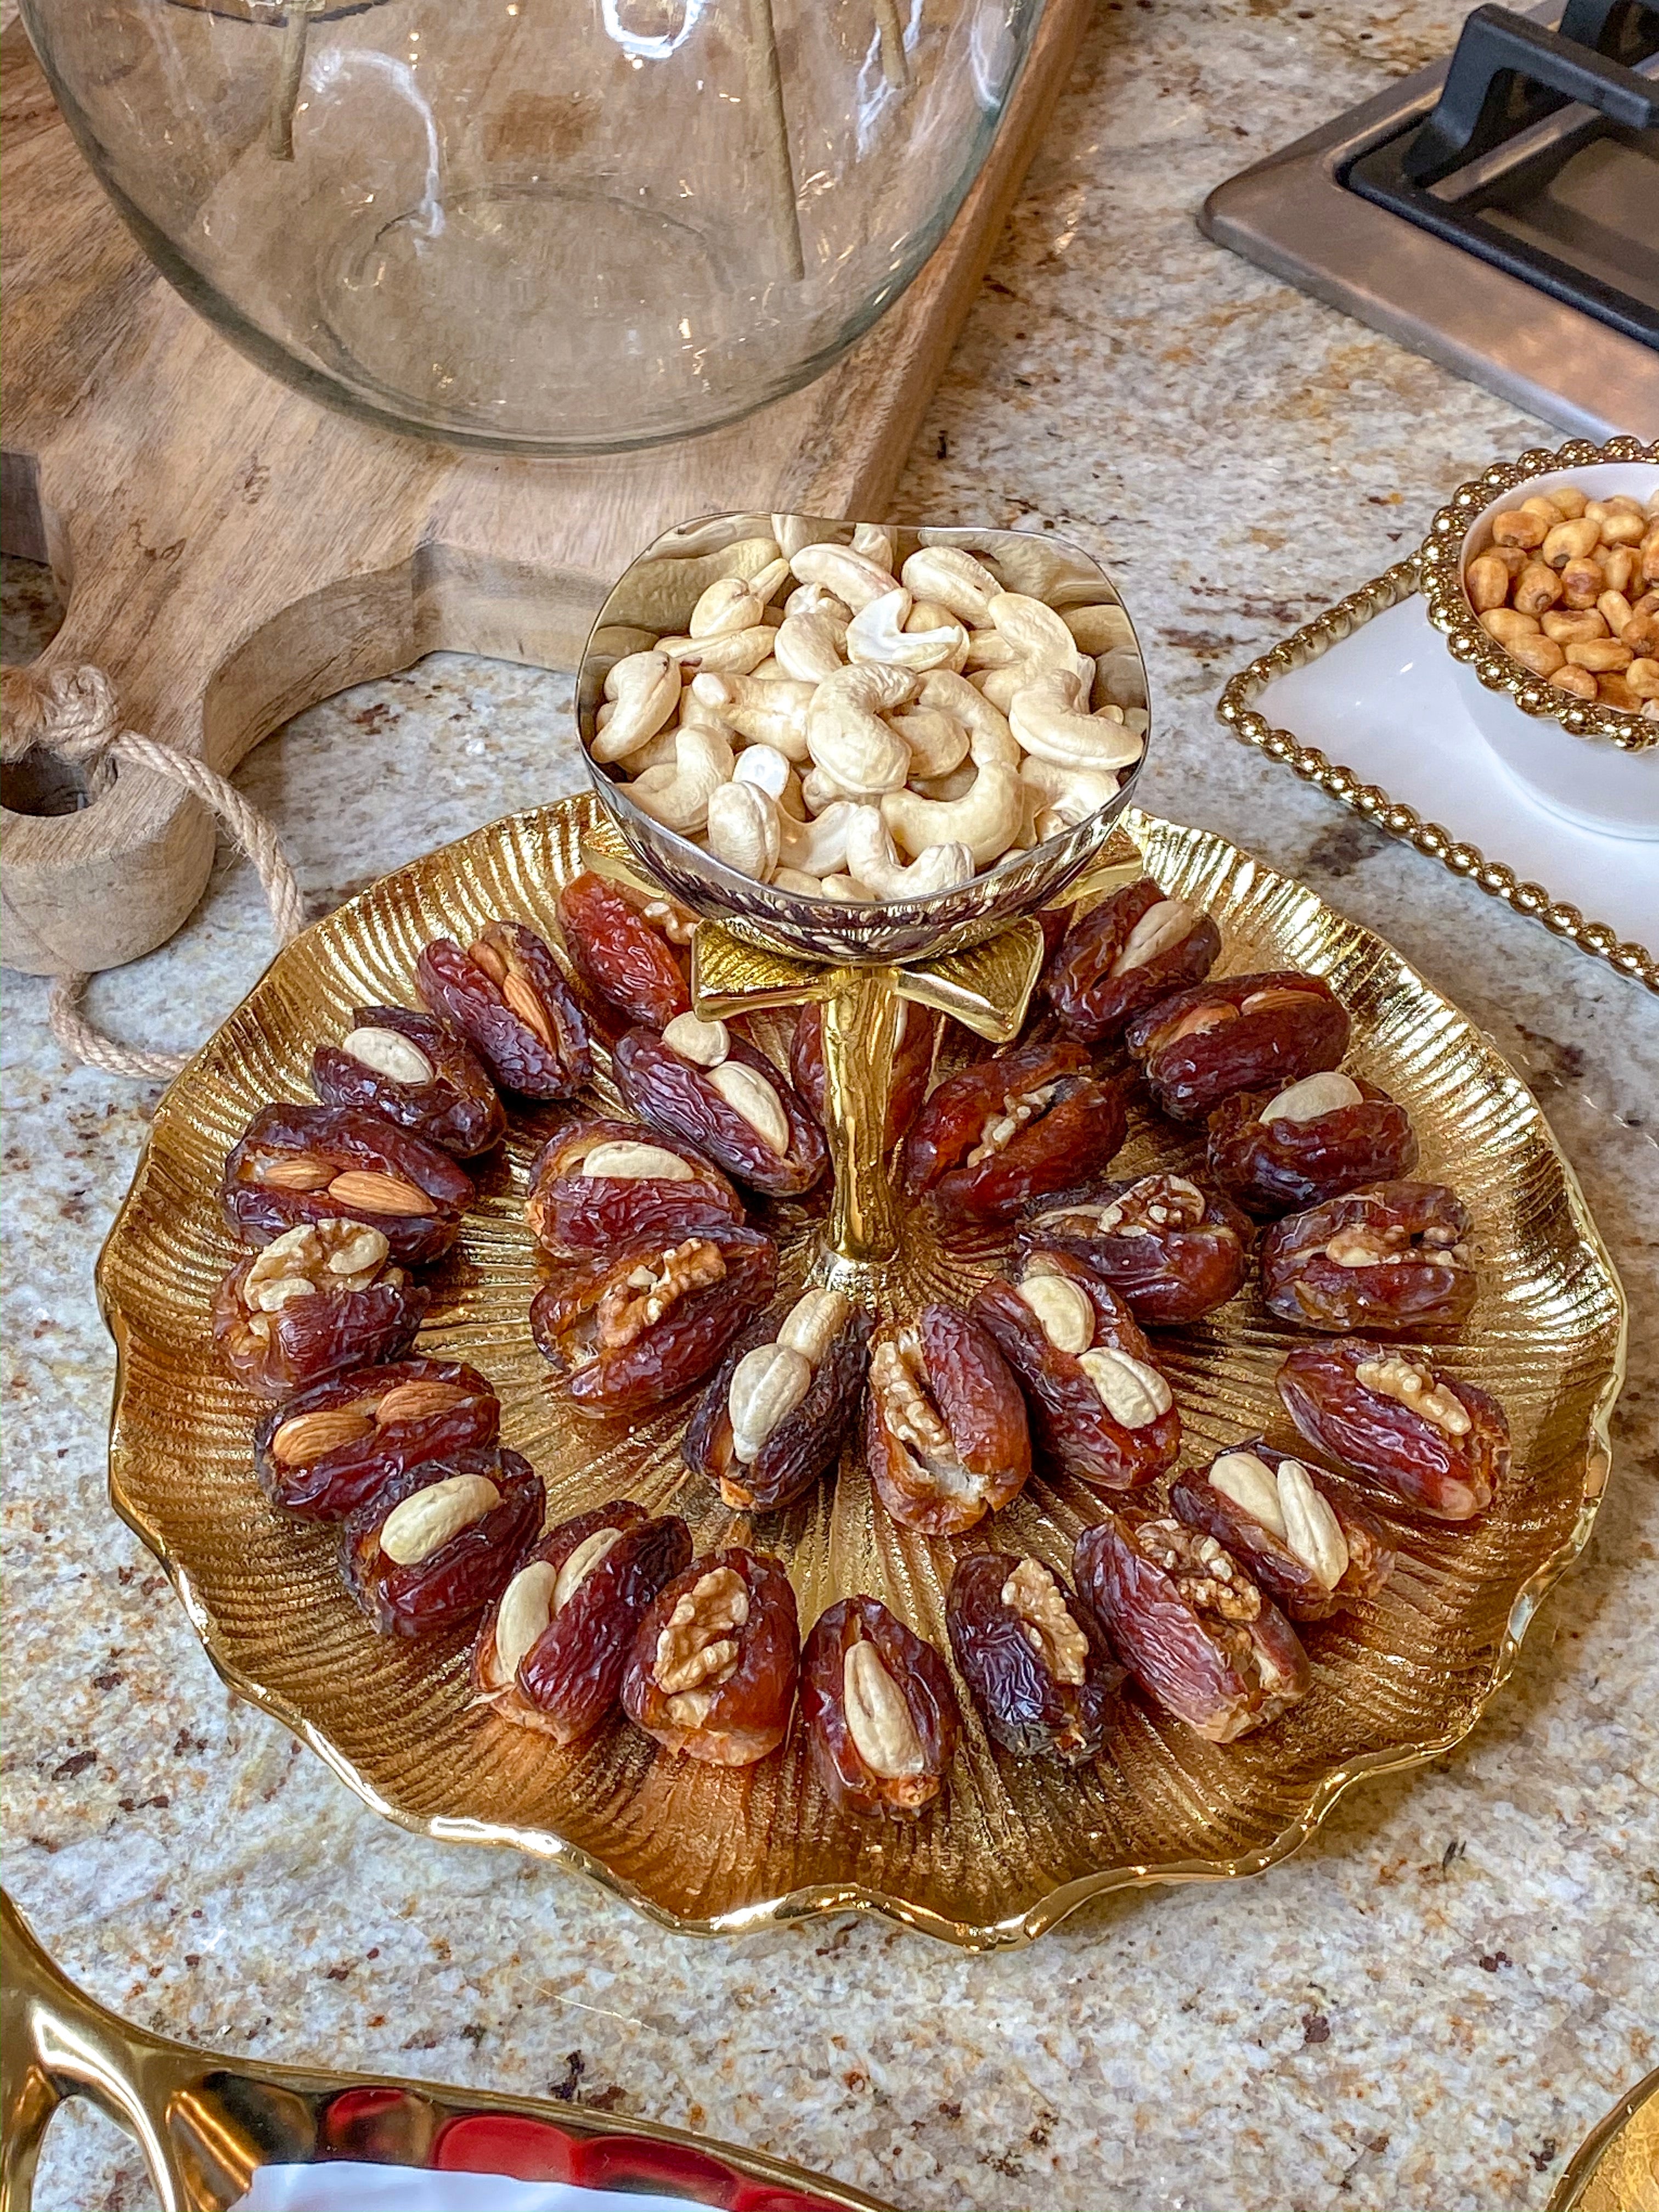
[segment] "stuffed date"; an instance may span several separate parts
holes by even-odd
[[[1278,1090],[1306,1076],[1338,1066],[1348,1044],[1349,1019],[1339,1000],[1322,979],[1297,971],[1274,971],[1213,979],[1176,992],[1138,1014],[1125,1030],[1126,1045],[1140,1066],[1157,1104],[1177,1121],[1205,1120],[1229,1096],[1242,1090]]]
[[[689,945],[692,919],[665,899],[655,899],[590,872],[574,878],[561,892],[557,903],[558,919],[573,966],[582,982],[610,1008],[631,1022],[660,1030],[677,1016],[690,1011]]]
[[[690,1564],[693,1550],[688,1529],[677,1516],[653,1517],[635,1502],[622,1498],[564,1522],[544,1535],[520,1563],[480,1631],[473,1656],[475,1686],[501,1718],[569,1746],[594,1732],[617,1708],[628,1657],[644,1612],[664,1586]]]
[[[435,1259],[453,1242],[474,1191],[471,1178],[447,1152],[395,1126],[378,1113],[349,1107],[307,1106],[277,1103],[261,1108],[227,1158],[222,1188],[223,1210],[233,1228],[249,1243],[262,1244],[295,1227],[343,1217],[364,1222],[384,1234],[393,1260],[412,1265]]]
[[[1200,982],[1208,975],[1221,951],[1220,933],[1212,919],[1187,901],[1168,897],[1152,878],[1144,878],[1114,892],[1071,925],[1048,968],[1044,988],[1066,1033],[1091,1045],[1115,1042],[1132,1018],[1175,991]]]
[[[1419,1332],[1455,1327],[1466,1319],[1476,1299],[1477,1276],[1468,1243],[1471,1217],[1453,1192],[1436,1184],[1395,1181],[1358,1190],[1284,1218],[1267,1232],[1261,1253],[1263,1303],[1279,1319],[1328,1332]]]
[[[531,1231],[545,1250],[559,1255],[603,1250],[657,1238],[676,1239],[701,1231],[744,1225],[744,1205],[726,1177],[681,1139],[666,1138],[636,1123],[597,1119],[576,1123],[551,1138],[532,1164],[525,1212]]]
[[[561,1389],[576,1411],[596,1420],[647,1412],[703,1378],[754,1311],[769,1299],[775,1276],[777,1251],[770,1238],[755,1231],[729,1228],[668,1242],[654,1240],[578,1259],[557,1267],[533,1299],[530,1316],[533,1340],[561,1378]]]
[[[460,1362],[416,1358],[360,1369],[325,1380],[264,1414],[255,1431],[254,1473],[272,1503],[302,1517],[343,1520],[408,1467],[461,1449],[490,1447],[498,1437],[501,1408],[494,1389],[483,1376]]]
[[[244,1385],[262,1396],[283,1400],[340,1370],[398,1359],[410,1346],[427,1305],[427,1293],[391,1261],[386,1235],[357,1221],[337,1218],[289,1229],[229,1271],[216,1291],[211,1316],[215,1341],[228,1366]]]
[[[937,1043],[939,1018],[916,1004],[901,1000],[898,1003],[899,1031],[893,1057],[893,1074],[886,1120],[886,1144],[894,1145],[913,1124],[926,1097]],[[814,1001],[801,1009],[792,1041],[789,1072],[794,1086],[822,1123],[825,1093],[822,1006]]]
[[[451,1627],[470,1620],[496,1598],[542,1522],[544,1502],[542,1481],[527,1462],[509,1449],[467,1449],[406,1468],[345,1521],[341,1560],[347,1586],[377,1632],[410,1638]]]
[[[416,975],[421,996],[431,1011],[451,1023],[465,1036],[501,1086],[531,1099],[556,1100],[574,1096],[592,1079],[592,1064],[587,1031],[576,1000],[545,940],[521,924],[496,921],[487,925],[465,949],[450,939],[434,939],[417,957]]]
[[[617,1042],[614,1055],[615,1077],[625,1106],[646,1122],[695,1146],[739,1184],[771,1196],[797,1196],[815,1187],[826,1172],[827,1153],[823,1133],[805,1101],[766,1057],[732,1033],[725,1022],[704,1022],[689,1013],[674,1018],[660,1036],[644,1027],[630,1030]]]
[[[1334,1492],[1326,1472],[1256,1438],[1218,1454],[1205,1468],[1183,1474],[1170,1492],[1170,1506],[1176,1518],[1217,1538],[1293,1621],[1318,1620],[1381,1589],[1393,1571],[1395,1558],[1377,1523]]]
[[[800,1656],[799,1698],[813,1770],[836,1808],[867,1817],[916,1820],[939,1797],[954,1753],[959,1726],[958,1707],[948,1672],[939,1653],[874,1597],[860,1594],[831,1605],[817,1620]]]
[[[1157,1171],[1130,1182],[1110,1182],[1094,1189],[1060,1194],[1033,1214],[1019,1237],[1022,1252],[1039,1248],[1068,1253],[1105,1279],[1141,1323],[1165,1327],[1193,1323],[1237,1294],[1247,1274],[1251,1224],[1230,1202],[1181,1175]]]
[[[1208,1741],[1224,1744],[1274,1719],[1304,1694],[1310,1680],[1307,1656],[1289,1622],[1217,1538],[1170,1516],[1109,1513],[1103,1522],[1081,1532],[1074,1551],[1077,1586],[1136,1681],[1164,1708]]]
[[[327,1105],[375,1111],[399,1127],[459,1158],[472,1158],[494,1147],[506,1133],[506,1112],[488,1073],[471,1047],[445,1022],[402,1007],[362,1006],[354,1010],[350,1027],[337,1043],[324,1041],[313,1051],[311,1079],[319,1098]]]
[[[961,1533],[1010,1503],[1030,1474],[1030,1439],[1024,1399],[1004,1357],[985,1328],[968,1315],[937,1303],[925,1308],[915,1323],[884,1322],[871,1348],[866,1431],[866,1462],[876,1492],[892,1519],[931,1537]]]
[[[859,1407],[868,1363],[869,1316],[836,1289],[810,1288],[784,1312],[757,1323],[733,1343],[708,1385],[686,1432],[682,1452],[687,1467],[718,1485],[723,1503],[741,1512],[779,1510],[803,1495],[836,1461]]]
[[[1417,1142],[1405,1109],[1376,1086],[1331,1070],[1304,1078],[1274,1093],[1241,1092],[1224,1101],[1208,1118],[1209,1170],[1217,1185],[1253,1215],[1271,1216],[1321,1203],[1359,1186],[1408,1176],[1417,1161]]]
[[[771,1557],[734,1546],[702,1556],[678,1575],[653,1601],[636,1632],[623,1680],[623,1705],[632,1721],[672,1753],[723,1765],[745,1765],[764,1757],[783,1741],[794,1699],[799,1644],[795,1595],[782,1565]]]
[[[957,1666],[994,1741],[1024,1759],[1052,1754],[1069,1765],[1090,1759],[1100,1749],[1124,1671],[1062,1577],[1041,1560],[988,1551],[957,1561],[945,1604],[947,1629]]]
[[[1317,1449],[1403,1503],[1437,1519],[1459,1522],[1485,1511],[1510,1466],[1510,1431],[1502,1407],[1491,1395],[1436,1366],[1420,1353],[1379,1342],[1352,1340],[1339,1344],[1310,1346],[1291,1353],[1276,1377],[1279,1395],[1300,1434]]]
[[[943,1222],[949,1226],[1007,1222],[1034,1201],[1103,1170],[1123,1140],[1127,1121],[1117,1086],[1091,1077],[1085,1048],[1064,1041],[1024,1046],[975,1064],[937,1085],[904,1141],[902,1180],[912,1198],[929,1197]]]

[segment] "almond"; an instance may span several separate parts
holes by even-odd
[[[547,1013],[539,997],[526,978],[509,969],[499,985],[506,1004],[550,1051],[557,1049],[556,1041]]]
[[[471,1394],[463,1387],[428,1379],[415,1379],[395,1387],[380,1401],[374,1415],[375,1425],[384,1427],[395,1423],[431,1419],[467,1401]]]
[[[335,1171],[329,1164],[307,1154],[274,1156],[255,1162],[252,1176],[261,1186],[306,1193],[327,1188]]]
[[[272,1437],[270,1448],[272,1459],[283,1466],[306,1467],[332,1452],[358,1442],[373,1432],[374,1420],[359,1407],[349,1406],[320,1409],[292,1417],[279,1426]]]
[[[327,1187],[328,1196],[342,1206],[372,1213],[402,1216],[425,1214],[433,1209],[428,1195],[407,1182],[386,1173],[349,1170],[335,1176]]]

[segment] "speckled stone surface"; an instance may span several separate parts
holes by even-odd
[[[91,1291],[92,1260],[141,1146],[155,1092],[64,1066],[44,1025],[45,986],[6,977],[6,1881],[63,1962],[99,1996],[158,2029],[227,2048],[569,2095],[764,2146],[909,2207],[1072,2212],[1480,2212],[1543,2205],[1570,2150],[1614,2096],[1654,2063],[1659,1979],[1659,1644],[1651,1593],[1658,1545],[1659,1006],[1230,741],[1210,714],[1224,675],[1410,545],[1441,495],[1488,459],[1538,441],[1539,426],[1204,243],[1192,217],[1221,178],[1449,46],[1460,10],[1434,0],[1292,8],[1272,0],[1113,0],[1104,7],[911,459],[898,513],[1065,529],[1108,560],[1142,626],[1160,709],[1147,804],[1233,836],[1379,930],[1487,1027],[1540,1092],[1632,1295],[1632,1372],[1617,1423],[1618,1473],[1588,1558],[1553,1598],[1505,1693],[1469,1743],[1425,1771],[1359,1790],[1303,1855],[1261,1880],[1090,1908],[1026,1954],[975,1960],[864,1923],[826,1923],[714,1947],[671,1938],[573,1883],[509,1858],[413,1840],[362,1810],[313,1758],[218,1684],[159,1571],[107,1508],[103,1448],[112,1365]],[[432,843],[575,784],[565,677],[441,658],[316,708],[255,752],[240,781],[276,818],[318,910]],[[184,1045],[204,1033],[258,975],[269,949],[250,872],[227,863],[174,945],[94,988],[94,1009],[118,1035]],[[70,2115],[56,2124],[36,2196],[43,2212],[112,2212],[151,2203],[135,2158],[102,2124]]]

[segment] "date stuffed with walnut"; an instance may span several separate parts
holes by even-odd
[[[1030,1474],[1030,1441],[1025,1407],[1018,1383],[993,1339],[978,1321],[937,1303],[924,1309],[914,1325],[888,1322],[878,1330],[871,1349],[866,1431],[867,1464],[876,1492],[892,1519],[931,1537],[962,1533],[1012,1501]]]
[[[313,1085],[325,1105],[374,1111],[410,1133],[463,1159],[485,1152],[501,1141],[506,1132],[505,1110],[486,1070],[471,1048],[445,1022],[401,1007],[362,1006],[353,1011],[352,1025],[337,1043],[325,1041],[314,1048],[312,1067]]]
[[[460,1362],[416,1358],[361,1369],[328,1379],[266,1413],[255,1431],[254,1472],[267,1497],[287,1511],[313,1519],[340,1520],[373,1498],[393,1476],[423,1461],[496,1443],[501,1409],[495,1391],[483,1376]]]
[[[796,1601],[787,1577],[778,1560],[735,1546],[702,1556],[675,1577],[656,1597],[640,1624],[624,1674],[622,1700],[630,1719],[671,1752],[723,1765],[747,1765],[767,1755],[784,1740],[794,1698],[799,1644]]]
[[[1207,1740],[1224,1744],[1276,1718],[1306,1692],[1310,1677],[1307,1656],[1289,1622],[1216,1538],[1171,1517],[1113,1513],[1079,1535],[1073,1560],[1077,1584],[1135,1680],[1164,1707]]]
[[[1158,1171],[1129,1182],[1108,1182],[1094,1190],[1063,1194],[1036,1212],[1020,1233],[1020,1251],[1044,1249],[1064,1252],[1081,1261],[1110,1285],[1139,1322],[1155,1326],[1182,1326],[1196,1321],[1237,1293],[1247,1273],[1251,1224],[1230,1202],[1182,1176]]]
[[[1137,1015],[1126,1030],[1125,1040],[1161,1109],[1178,1121],[1204,1120],[1236,1091],[1282,1088],[1310,1074],[1337,1067],[1348,1045],[1349,1017],[1323,980],[1297,971],[1273,971],[1213,979],[1174,994]]]
[[[494,921],[465,949],[450,939],[434,939],[417,957],[416,973],[420,994],[428,1006],[461,1030],[501,1086],[532,1099],[556,1100],[575,1096],[592,1078],[592,1055],[586,1030],[577,1002],[545,940],[520,923]]]
[[[1017,1284],[994,1279],[976,1295],[971,1310],[997,1343],[1024,1389],[1036,1443],[1067,1472],[1085,1483],[1116,1490],[1138,1487],[1173,1465],[1180,1449],[1181,1425],[1167,1380],[1157,1366],[1152,1350],[1122,1302],[1097,1274],[1071,1255],[1036,1248],[1026,1253]]]
[[[216,1292],[212,1313],[214,1340],[228,1368],[245,1386],[264,1397],[284,1399],[340,1370],[398,1359],[412,1341],[428,1302],[426,1292],[391,1261],[386,1237],[380,1230],[343,1218],[304,1224],[286,1231],[229,1271]]]
[[[885,1142],[891,1146],[913,1124],[926,1097],[937,1045],[938,1017],[910,1001],[898,1002],[899,1034],[893,1058],[893,1079],[889,1097]],[[822,1006],[811,1002],[800,1011],[792,1042],[789,1072],[794,1086],[822,1122],[825,1092]]]
[[[1220,932],[1212,919],[1188,902],[1168,898],[1152,878],[1146,877],[1113,893],[1071,925],[1048,968],[1045,991],[1065,1031],[1091,1045],[1115,1042],[1131,1018],[1171,993],[1200,981],[1208,975],[1221,951]]]
[[[1006,1223],[1036,1200],[1103,1170],[1122,1143],[1127,1122],[1118,1088],[1090,1075],[1088,1053],[1080,1045],[1058,1042],[1024,1046],[974,1064],[937,1085],[904,1140],[904,1187],[912,1198],[929,1197],[946,1225]]]
[[[383,1233],[394,1260],[414,1265],[436,1258],[453,1242],[474,1191],[471,1178],[450,1155],[371,1112],[344,1107],[311,1107],[277,1103],[259,1109],[227,1159],[222,1187],[222,1207],[231,1225],[246,1242],[260,1245],[295,1227],[342,1218],[362,1221]]]
[[[631,1030],[616,1045],[615,1075],[624,1104],[643,1121],[696,1146],[737,1182],[770,1196],[796,1196],[811,1189],[822,1179],[829,1162],[823,1133],[805,1101],[766,1057],[732,1033],[726,1024],[684,1014],[672,1021],[660,1036],[644,1028]]]
[[[1351,1340],[1343,1343],[1307,1346],[1289,1355],[1276,1377],[1279,1395],[1299,1432],[1312,1446],[1407,1504],[1443,1521],[1462,1521],[1485,1511],[1511,1464],[1509,1425],[1502,1407],[1492,1395],[1435,1366],[1424,1355],[1380,1343]]]
[[[958,1706],[947,1669],[937,1651],[874,1597],[861,1595],[836,1602],[820,1615],[806,1641],[800,1661],[800,1702],[812,1764],[817,1778],[837,1809],[865,1816],[916,1820],[939,1798],[954,1753],[959,1727]]]
[[[1243,1091],[1224,1101],[1208,1118],[1208,1164],[1217,1185],[1252,1214],[1269,1216],[1316,1205],[1359,1186],[1407,1176],[1417,1162],[1418,1145],[1406,1111],[1378,1087],[1333,1071],[1316,1073],[1271,1095]]]
[[[690,1012],[689,946],[693,919],[665,898],[653,898],[589,872],[574,878],[560,894],[556,909],[565,942],[578,976],[607,1006],[633,1023],[660,1030],[677,1016]]]
[[[1056,1756],[1066,1764],[1079,1764],[1100,1749],[1123,1675],[1093,1622],[1060,1577],[1040,1560],[989,1551],[958,1560],[947,1593],[947,1628],[957,1665],[994,1741],[1018,1757]]]
[[[681,1139],[665,1138],[635,1123],[599,1119],[574,1123],[549,1140],[532,1165],[525,1212],[532,1233],[545,1249],[559,1256],[743,1225],[743,1204],[727,1178]]]
[[[470,1620],[496,1597],[542,1521],[544,1502],[542,1481],[526,1461],[510,1450],[468,1449],[406,1468],[347,1519],[343,1532],[342,1565],[348,1588],[379,1633],[404,1637],[423,1636]]]
[[[482,1696],[509,1723],[548,1735],[561,1746],[579,1741],[599,1728],[617,1706],[624,1669],[643,1614],[660,1590],[689,1565],[693,1553],[690,1533],[678,1516],[653,1517],[635,1502],[622,1498],[564,1522],[545,1534],[521,1562],[480,1632],[474,1651],[474,1681]]]
[[[871,1318],[835,1289],[810,1288],[781,1315],[757,1324],[733,1344],[711,1381],[686,1431],[682,1451],[687,1467],[718,1485],[723,1502],[738,1511],[780,1510],[802,1496],[836,1461],[858,1409],[867,1366]]]
[[[1394,1569],[1395,1556],[1377,1523],[1333,1492],[1330,1477],[1320,1469],[1257,1438],[1216,1455],[1206,1468],[1182,1474],[1171,1489],[1170,1507],[1179,1520],[1218,1539],[1294,1621],[1317,1620],[1382,1589]]]
[[[529,1319],[535,1344],[562,1378],[562,1390],[576,1411],[597,1420],[649,1411],[704,1377],[750,1315],[771,1296],[778,1257],[772,1239],[756,1231],[727,1228],[668,1243],[655,1240],[572,1261],[556,1268],[532,1301]]]
[[[1477,1275],[1466,1242],[1472,1224],[1467,1210],[1451,1190],[1435,1184],[1398,1181],[1355,1191],[1281,1220],[1267,1234],[1261,1255],[1264,1304],[1281,1320],[1334,1333],[1354,1331],[1418,1332],[1455,1326],[1466,1319],[1475,1301]]]

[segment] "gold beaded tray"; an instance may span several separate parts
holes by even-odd
[[[1217,836],[1132,813],[1126,828],[1166,890],[1206,904],[1224,932],[1224,970],[1304,966],[1330,979],[1353,1016],[1352,1068],[1394,1092],[1413,1115],[1426,1172],[1454,1182],[1473,1209],[1483,1269],[1479,1305],[1445,1363],[1504,1400],[1516,1435],[1516,1474],[1483,1521],[1460,1528],[1399,1523],[1401,1569],[1378,1600],[1310,1631],[1315,1688],[1285,1719],[1227,1747],[1208,1745],[1131,1696],[1104,1758],[1078,1772],[1011,1759],[968,1717],[946,1804],[911,1831],[837,1817],[810,1775],[799,1730],[773,1758],[738,1772],[670,1759],[621,1720],[587,1746],[562,1752],[472,1705],[463,1636],[406,1644],[376,1638],[339,1585],[332,1532],[288,1521],[264,1501],[249,1468],[255,1403],[216,1368],[205,1320],[215,1283],[237,1255],[216,1204],[222,1158],[254,1109],[271,1097],[306,1098],[311,1047],[359,1002],[406,999],[419,946],[507,914],[555,935],[554,902],[597,817],[587,797],[501,822],[388,877],[305,933],[172,1085],[100,1263],[99,1289],[120,1357],[110,1449],[112,1501],[167,1567],[209,1654],[228,1682],[307,1741],[366,1802],[410,1828],[445,1840],[504,1843],[581,1872],[677,1930],[728,1933],[817,1913],[862,1909],[970,1948],[1027,1942],[1091,1897],[1117,1888],[1258,1873],[1306,1841],[1352,1782],[1439,1755],[1467,1734],[1505,1678],[1541,1597],[1586,1541],[1609,1468],[1607,1421],[1623,1374],[1625,1316],[1619,1283],[1572,1176],[1531,1095],[1474,1027],[1376,938]],[[889,1523],[852,1451],[834,1480],[785,1514],[744,1522],[678,1464],[684,1407],[623,1432],[582,1423],[561,1407],[526,1328],[538,1267],[520,1209],[527,1164],[556,1117],[520,1109],[453,1252],[438,1267],[421,1351],[469,1359],[493,1379],[503,1402],[503,1438],[536,1463],[559,1519],[621,1493],[685,1515],[698,1548],[751,1540],[786,1560],[806,1625],[838,1595],[870,1590],[943,1648],[943,1589],[957,1550],[1024,1547],[1063,1565],[1095,1503],[1078,1485],[1036,1480],[989,1529],[935,1545]],[[1204,1325],[1164,1339],[1193,1459],[1267,1425],[1289,1441],[1272,1377],[1293,1338],[1247,1292]],[[963,1296],[1006,1243],[988,1234],[945,1255],[911,1226],[902,1263],[915,1287]],[[1136,1108],[1118,1173],[1194,1164],[1198,1144]],[[787,1286],[799,1281],[822,1216],[823,1197],[775,1210]],[[788,1016],[752,1024],[775,1052]],[[952,1054],[984,1049],[952,1029]],[[614,1111],[607,1067],[596,1088]]]

